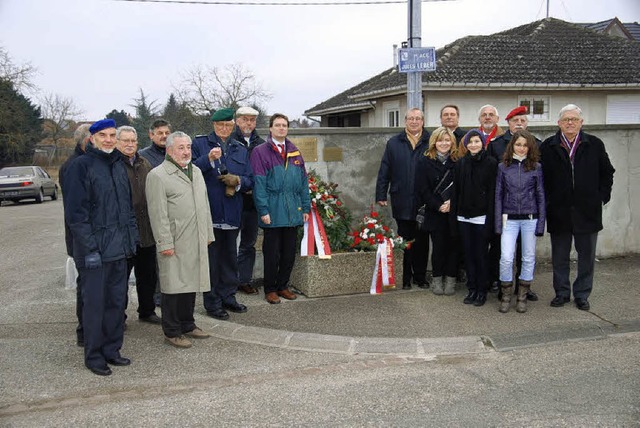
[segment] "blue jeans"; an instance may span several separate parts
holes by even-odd
[[[501,239],[500,282],[512,282],[513,278],[513,268],[514,256],[516,252],[516,242],[519,234],[521,234],[522,256],[522,266],[519,279],[525,281],[532,281],[535,267],[535,257],[536,241],[535,232],[537,219],[529,219],[525,220],[507,220],[503,228]]]

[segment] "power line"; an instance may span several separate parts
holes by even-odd
[[[336,6],[359,5],[371,5],[394,4],[406,4],[408,0],[384,0],[342,1],[314,2],[268,2],[246,1],[226,1],[184,0],[113,0],[111,1],[128,2],[151,3],[184,4],[210,5],[253,6]],[[422,2],[436,2],[453,1],[455,0],[422,0]]]

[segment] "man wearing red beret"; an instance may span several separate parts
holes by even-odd
[[[504,153],[509,142],[516,131],[522,130],[526,130],[528,126],[527,107],[525,106],[519,106],[510,111],[506,118],[509,129],[502,135],[495,138],[487,147],[488,153],[496,159],[498,163],[502,162]],[[537,138],[535,139],[539,149],[541,141]]]

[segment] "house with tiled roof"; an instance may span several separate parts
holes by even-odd
[[[615,18],[595,23],[584,23],[578,24],[587,28],[610,35],[626,38],[629,40],[634,40],[640,43],[640,26],[637,22],[629,23],[622,23],[617,17]]]
[[[439,114],[441,107],[447,104],[457,104],[461,111],[460,125],[464,127],[477,126],[477,111],[483,104],[494,104],[503,118],[509,110],[519,105],[528,105],[530,125],[552,125],[556,123],[558,110],[570,102],[583,107],[586,124],[640,123],[640,43],[553,18],[548,18],[491,35],[464,37],[436,51],[436,71],[422,74],[422,85],[426,127],[440,126]],[[407,76],[393,67],[306,110],[305,116],[320,117],[321,126],[338,126],[374,127],[403,126],[403,115],[406,110]]]

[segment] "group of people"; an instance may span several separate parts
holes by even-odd
[[[410,109],[405,116],[405,129],[387,142],[378,173],[375,201],[385,207],[389,199],[400,237],[414,242],[403,253],[402,289],[410,289],[413,283],[422,288],[431,288],[435,295],[454,295],[461,264],[465,267],[467,292],[463,303],[484,306],[489,292],[498,292],[500,313],[508,313],[515,293],[517,313],[527,312],[527,300],[539,300],[531,289],[535,265],[536,237],[544,234],[545,221],[551,238],[554,297],[550,306],[560,307],[569,302],[572,292],[576,308],[590,310],[589,296],[592,290],[597,236],[602,227],[602,207],[610,200],[614,172],[603,142],[598,138],[583,131],[583,112],[577,105],[569,104],[558,111],[558,132],[542,142],[528,131],[527,107],[516,107],[506,116],[508,131],[500,128],[498,110],[492,104],[481,107],[478,113],[479,127],[468,131],[459,129],[459,107],[447,104],[440,110],[441,126],[429,134],[424,127],[424,115],[420,109]],[[570,280],[570,252],[573,241],[578,255],[578,272],[572,288]],[[432,283],[426,278],[430,241],[433,246],[431,257]],[[517,268],[514,282],[514,260]]]
[[[194,323],[195,294],[202,291],[205,313],[218,320],[229,319],[229,312],[244,313],[248,308],[236,300],[236,293],[258,294],[252,282],[258,228],[263,228],[264,288],[266,302],[274,304],[297,298],[288,285],[295,258],[297,230],[309,218],[310,200],[304,158],[288,137],[289,119],[281,113],[270,116],[268,137],[264,140],[255,133],[258,111],[249,107],[217,110],[212,116],[213,132],[193,138],[159,118],[148,129],[152,144],[139,152],[137,130],[106,119],[77,128],[75,152],[60,169],[60,182],[64,196],[66,250],[77,266],[77,343],[84,348],[84,365],[96,375],[111,375],[110,365],[125,366],[132,362],[121,354],[126,317],[128,277],[135,270],[139,321],[162,325],[166,343],[179,348],[192,347],[192,340],[210,336]],[[500,313],[509,311],[513,294],[517,294],[516,311],[525,313],[527,300],[538,300],[531,288],[534,273],[536,236],[542,236],[546,221],[552,244],[554,298],[550,306],[559,307],[570,301],[569,255],[573,241],[578,254],[578,273],[572,289],[576,307],[588,311],[593,279],[597,234],[602,228],[602,206],[610,200],[614,171],[602,141],[582,130],[582,109],[570,103],[559,111],[558,132],[541,143],[527,129],[527,108],[518,106],[507,115],[508,131],[500,129],[497,109],[489,104],[479,109],[479,128],[465,132],[458,127],[459,107],[450,104],[441,109],[442,126],[429,135],[424,126],[424,113],[417,108],[407,111],[404,131],[387,141],[376,183],[376,203],[386,207],[388,194],[399,235],[413,243],[403,254],[403,289],[411,288],[412,282],[439,295],[453,295],[460,266],[464,263],[468,291],[463,303],[482,307],[493,285],[500,286]],[[426,277],[430,240],[433,244],[431,285]],[[513,262],[521,259],[514,285]],[[154,312],[161,305],[161,318]]]
[[[264,228],[263,252],[265,263],[264,281],[265,297],[270,304],[280,303],[280,298],[292,300],[297,296],[289,290],[289,279],[294,262],[297,230],[308,218],[310,203],[305,165],[299,149],[287,138],[289,119],[283,114],[274,114],[269,121],[270,136],[264,141],[255,132],[258,111],[250,107],[241,107],[237,111],[227,108],[218,110],[212,115],[213,132],[193,138],[181,131],[172,132],[170,123],[162,119],[155,120],[148,131],[152,145],[138,152],[138,136],[134,127],[126,126],[117,127],[113,120],[107,119],[79,127],[75,135],[77,145],[74,153],[60,169],[60,182],[64,196],[65,234],[68,255],[73,258],[77,269],[77,343],[84,348],[84,364],[92,372],[103,377],[112,374],[110,366],[127,366],[132,362],[121,354],[126,317],[128,277],[135,270],[139,321],[161,325],[167,343],[179,348],[191,348],[191,340],[211,337],[194,323],[195,294],[202,291],[205,310],[213,319],[229,319],[229,312],[244,313],[248,308],[236,300],[237,290],[250,294],[259,293],[252,283],[258,227]],[[155,312],[156,306],[161,306],[161,318]]]

